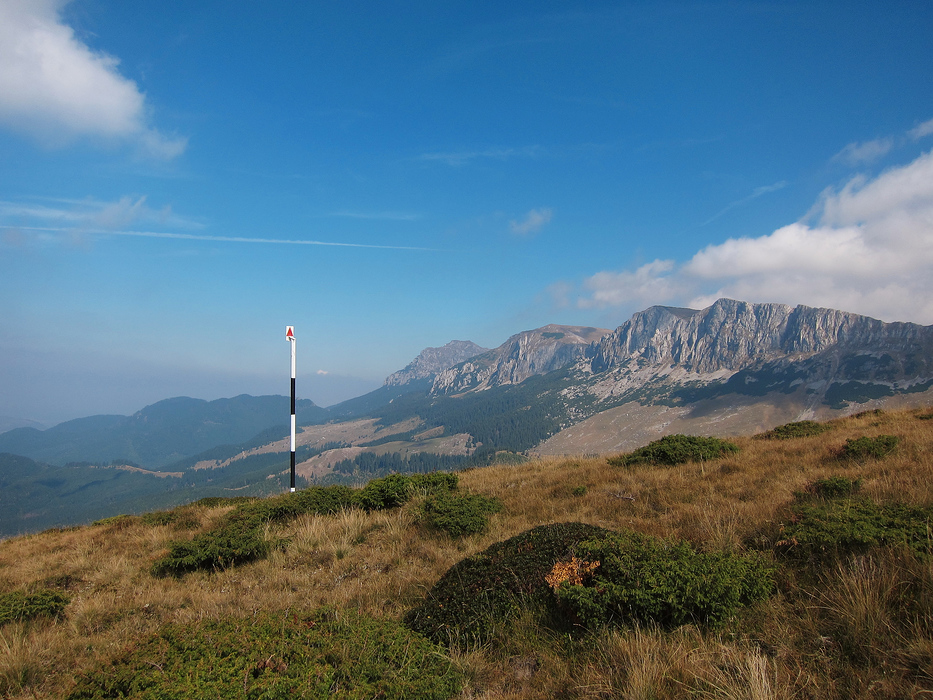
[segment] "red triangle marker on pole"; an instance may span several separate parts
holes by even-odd
[[[293,326],[287,326],[286,333],[286,339],[290,339],[294,338]]]

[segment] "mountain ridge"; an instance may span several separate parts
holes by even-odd
[[[129,416],[99,415],[71,420],[41,431],[34,428],[19,428],[0,434],[0,451],[15,454],[59,466],[68,462],[84,462],[107,463],[117,460],[151,469],[167,466],[180,459],[222,444],[242,442],[276,425],[287,426],[290,398],[282,396],[256,396],[242,395],[209,401],[187,397],[175,397],[156,402]],[[306,423],[324,419],[328,413],[311,401],[304,399],[297,402],[299,421]]]
[[[431,395],[447,395],[505,385],[518,384],[533,376],[545,374],[565,368],[584,356],[589,345],[608,334],[609,330],[590,327],[550,324],[540,328],[521,332],[512,336],[504,343],[498,347],[446,369],[437,375],[431,389]]]
[[[450,367],[489,350],[471,341],[453,340],[441,347],[427,347],[410,363],[405,368],[389,375],[384,382],[384,386],[397,386],[407,384],[416,380],[427,379],[433,380],[436,375]]]

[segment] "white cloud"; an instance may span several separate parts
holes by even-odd
[[[651,304],[676,303],[700,308],[723,296],[750,301],[768,301],[830,307],[861,313],[883,319],[933,323],[933,150],[906,165],[888,170],[872,180],[856,177],[838,191],[826,190],[816,208],[819,220],[814,224],[795,222],[761,237],[741,237],[705,247],[685,262],[655,261],[632,271],[602,271],[585,280],[577,305],[584,308],[620,308],[630,312]]]
[[[612,306],[653,304],[660,300],[670,299],[678,295],[678,280],[670,274],[675,269],[675,262],[671,260],[656,260],[631,271],[612,272],[606,271],[597,273],[584,282],[584,287],[590,292],[589,297],[578,300],[578,306],[582,308],[604,308]]]
[[[553,211],[549,208],[531,209],[523,221],[519,222],[515,221],[510,221],[510,227],[513,233],[521,235],[525,235],[539,231],[542,227],[551,221],[553,216]]]
[[[909,137],[914,140],[918,140],[933,133],[933,119],[927,120],[908,132]]]
[[[873,162],[888,154],[894,146],[894,140],[890,138],[882,138],[862,143],[850,143],[832,158],[832,160],[841,162],[854,166]]]
[[[104,137],[132,142],[148,155],[165,159],[176,157],[186,148],[186,140],[162,135],[146,123],[145,96],[134,82],[119,74],[119,59],[92,50],[75,37],[74,31],[60,20],[60,11],[68,0],[1,0],[0,5],[0,123],[13,129],[31,134],[49,145],[58,145],[80,136]]]

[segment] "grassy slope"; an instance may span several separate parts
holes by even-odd
[[[863,492],[881,502],[933,503],[933,420],[920,419],[928,410],[842,418],[820,436],[784,441],[737,439],[741,453],[703,464],[631,470],[608,466],[604,459],[543,460],[518,466],[477,469],[460,473],[461,489],[499,497],[504,506],[486,533],[457,541],[431,533],[416,522],[414,502],[400,510],[304,517],[271,534],[289,535],[291,543],[269,559],[215,574],[194,573],[181,580],[153,578],[147,570],[171,540],[192,536],[217,520],[225,510],[196,507],[173,525],[149,526],[135,519],[0,541],[0,592],[58,586],[72,595],[63,620],[0,626],[0,693],[11,698],[56,698],[66,693],[75,677],[166,624],[284,609],[311,611],[324,604],[357,609],[373,616],[398,619],[458,560],[531,527],[550,522],[575,520],[612,528],[628,527],[654,535],[683,537],[707,548],[736,547],[782,520],[795,492],[816,479],[838,474],[864,480]],[[812,580],[784,568],[777,595],[717,633],[686,627],[667,633],[651,629],[597,632],[577,639],[561,638],[519,620],[482,648],[451,651],[469,679],[461,698],[614,697],[677,698],[703,689],[709,697],[889,698],[919,696],[933,688],[933,566],[890,553],[843,561]],[[896,453],[880,461],[840,462],[834,456],[849,437],[895,434],[903,439]],[[910,600],[914,613],[904,613],[904,599]]]

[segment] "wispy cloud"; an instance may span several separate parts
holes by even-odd
[[[161,159],[174,159],[186,149],[186,139],[166,135],[148,125],[145,97],[136,84],[119,72],[119,58],[93,51],[76,37],[72,28],[62,22],[60,12],[67,0],[3,0],[0,4],[0,123],[15,130],[31,134],[48,144],[60,145],[78,136],[104,137],[132,142],[146,155]]]
[[[896,148],[911,142],[915,142],[933,133],[933,118],[918,125],[907,132],[893,136],[887,136],[864,142],[852,142],[832,157],[832,161],[842,163],[854,167],[871,164],[879,160]]]
[[[720,211],[701,225],[705,226],[718,219],[731,210],[741,206],[766,194],[777,191],[786,187],[788,183],[784,180],[771,185],[763,186],[754,189],[752,193],[745,197],[730,203]]]
[[[330,213],[329,216],[333,217],[350,218],[368,220],[407,221],[414,221],[423,218],[422,214],[403,212],[388,211],[382,212],[361,212],[342,210]]]
[[[146,196],[124,196],[115,201],[103,201],[92,199],[45,198],[29,198],[19,201],[0,201],[0,225],[20,225],[28,227],[44,223],[70,224],[77,227],[116,228],[142,224],[152,224],[188,230],[204,229],[205,223],[173,213],[170,204],[155,210],[148,205]]]
[[[833,156],[832,160],[852,166],[857,166],[874,162],[885,156],[893,149],[895,142],[893,138],[887,137],[860,143],[851,143]]]
[[[521,222],[515,221],[510,221],[510,227],[512,232],[520,235],[527,235],[538,231],[552,220],[553,213],[550,208],[531,209]]]
[[[918,140],[926,136],[933,134],[933,118],[920,124],[916,127],[908,132],[909,137],[913,140]]]
[[[417,160],[428,162],[440,162],[457,167],[465,165],[477,160],[487,159],[496,160],[505,160],[517,157],[529,158],[537,156],[541,151],[540,146],[529,146],[521,148],[495,148],[482,150],[426,153],[418,156]]]
[[[585,280],[575,300],[579,307],[635,311],[643,305],[666,303],[702,307],[723,296],[752,301],[772,301],[838,308],[885,319],[933,323],[933,181],[933,150],[904,165],[887,171],[873,179],[853,178],[842,189],[825,191],[816,207],[816,223],[795,222],[761,237],[740,237],[706,247],[681,264],[673,260],[656,260],[633,270],[599,272]]]

